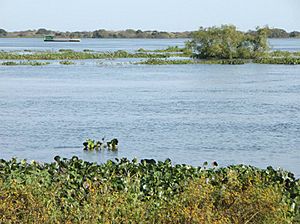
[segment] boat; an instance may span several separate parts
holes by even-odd
[[[55,37],[51,35],[48,35],[44,37],[44,41],[47,42],[79,42],[82,40],[75,38],[55,38]]]

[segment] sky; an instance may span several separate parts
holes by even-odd
[[[11,31],[43,28],[60,31],[90,31],[98,29],[116,30],[133,29],[149,30],[172,31],[187,31],[196,30],[201,26],[205,27],[212,26],[218,26],[222,24],[232,24],[245,31],[260,26],[268,25],[272,27],[284,28],[288,31],[296,30],[300,31],[300,0],[193,0],[83,0],[0,0],[0,28]]]

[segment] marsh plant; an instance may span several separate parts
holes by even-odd
[[[92,139],[87,139],[83,144],[84,147],[83,150],[88,151],[96,151],[103,150],[107,148],[109,150],[113,151],[117,151],[118,149],[118,139],[114,138],[112,140],[105,142],[105,138],[101,138],[103,139],[101,141],[97,141]]]
[[[71,65],[76,64],[72,61],[66,60],[58,62],[63,65]]]
[[[271,167],[261,169],[250,166],[239,165],[220,168],[196,167],[183,164],[172,165],[169,159],[163,161],[143,160],[139,162],[135,159],[131,161],[125,158],[107,162],[100,165],[82,160],[76,157],[66,159],[56,156],[53,163],[43,163],[12,160],[0,160],[0,223],[142,223],[251,223],[255,224],[272,223],[299,223],[300,190],[299,179],[295,178],[293,174],[282,170],[276,170]]]
[[[42,66],[50,64],[49,62],[32,61],[17,61],[19,62],[13,61],[5,61],[7,62],[2,62],[1,65],[6,66],[21,66],[25,65],[34,66]]]

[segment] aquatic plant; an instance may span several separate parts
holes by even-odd
[[[111,141],[105,142],[105,138],[101,138],[103,139],[101,141],[97,141],[92,139],[87,139],[83,144],[84,147],[83,150],[88,151],[92,151],[97,150],[95,151],[106,149],[104,148],[108,148],[108,150],[110,150],[114,151],[118,150],[118,140],[115,138],[114,137]]]
[[[60,61],[59,63],[63,65],[71,65],[75,64],[75,63],[71,61],[66,60],[64,61]]]
[[[100,165],[82,160],[77,157],[67,159],[56,156],[53,163],[40,163],[33,161],[29,163],[25,160],[18,161],[14,159],[8,161],[0,159],[0,223],[7,223],[147,223],[296,223],[300,222],[300,182],[292,173],[281,170],[276,170],[271,167],[261,169],[250,166],[238,165],[219,168],[203,168],[180,164],[173,165],[169,159],[163,161],[143,160],[139,162],[135,159],[131,161],[125,158],[107,162]]]
[[[256,59],[253,61],[254,63],[263,64],[278,64],[295,65],[299,65],[300,63],[300,58],[298,57],[280,57],[274,58],[269,57],[265,58],[260,58]]]
[[[95,50],[87,49],[83,49],[83,52],[93,52]]]
[[[71,53],[75,51],[71,49],[59,49],[59,52],[67,52]]]
[[[183,48],[176,46],[170,46],[164,49],[147,50],[142,48],[138,49],[137,52],[142,53],[169,53],[174,57],[190,57],[192,56],[192,52],[190,48],[182,47]]]
[[[169,53],[141,53],[139,52],[135,53],[131,53],[121,50],[113,52],[83,52],[67,51],[66,50],[59,52],[51,51],[33,52],[30,54],[21,54],[13,52],[6,52],[0,51],[0,60],[76,60],[95,59],[99,59],[120,58],[165,58],[173,56]]]
[[[49,62],[45,62],[31,61],[17,61],[19,62],[11,61],[5,61],[7,62],[2,62],[1,65],[6,66],[14,66],[23,65],[38,66],[42,66],[50,64]]]
[[[137,64],[156,65],[179,65],[186,64],[224,64],[237,65],[244,64],[248,61],[241,59],[228,59],[218,60],[214,59],[210,60],[199,60],[189,59],[175,60],[157,59],[147,59],[149,60],[142,61],[137,63]]]

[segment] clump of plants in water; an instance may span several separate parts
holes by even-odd
[[[299,65],[300,63],[300,58],[294,57],[277,57],[275,58],[267,57],[265,58],[259,58],[254,60],[254,63],[263,64],[278,64],[295,65]]]
[[[75,51],[71,49],[59,49],[59,52],[67,52],[71,53]]]
[[[173,55],[169,53],[144,53],[140,52],[134,53],[130,53],[126,51],[120,50],[113,52],[78,52],[66,50],[57,52],[53,51],[33,52],[30,54],[21,54],[13,52],[0,52],[0,60],[76,60],[95,59],[99,59],[122,58],[167,58]]]
[[[31,61],[21,61],[17,62],[13,61],[5,61],[7,62],[2,62],[1,65],[6,66],[17,66],[22,65],[37,66],[42,66],[50,64],[49,62],[45,62]]]
[[[105,142],[105,138],[101,138],[103,139],[101,141],[97,141],[92,139],[87,139],[83,144],[84,147],[83,150],[88,151],[96,151],[103,150],[107,148],[109,150],[113,151],[117,151],[118,149],[118,139],[114,138],[111,141]]]
[[[76,157],[69,159],[62,159],[58,155],[53,163],[43,163],[12,160],[0,160],[0,223],[146,223],[251,223],[255,224],[266,223],[299,223],[300,195],[300,182],[293,174],[282,170],[275,170],[271,167],[260,169],[250,166],[239,165],[220,168],[203,168],[177,164],[173,166],[169,159],[163,162],[152,160],[143,160],[139,162],[135,159],[131,161],[125,158],[107,162],[100,165],[82,160]]]
[[[74,62],[67,60],[63,61],[58,62],[63,65],[71,65],[76,64]]]
[[[195,60],[191,59],[177,60],[157,59],[147,59],[149,60],[142,61],[137,63],[137,64],[156,65],[173,65],[192,64],[226,64],[235,65],[244,64],[248,61],[241,59],[231,59],[215,60],[217,59],[209,60]]]
[[[148,52],[161,53],[178,53],[176,54],[172,54],[175,56],[181,56],[190,57],[192,54],[192,50],[190,48],[184,47],[174,46],[170,46],[164,49],[147,50],[142,48],[138,49],[137,52],[150,53]]]

